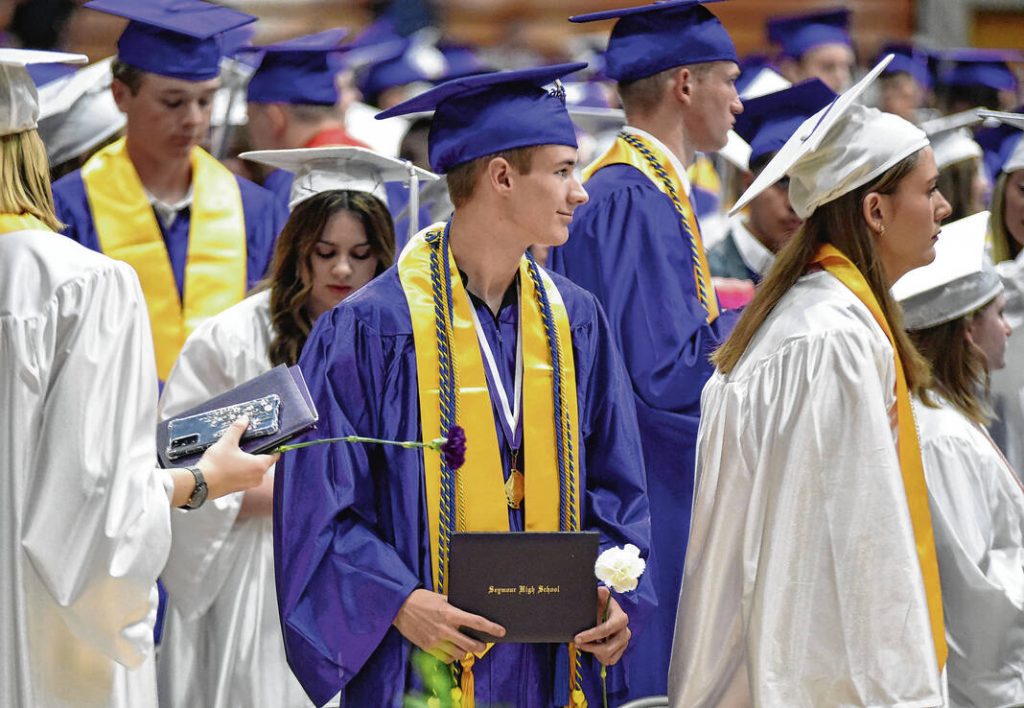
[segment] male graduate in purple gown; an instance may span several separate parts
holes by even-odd
[[[606,52],[606,73],[616,81],[628,122],[609,150],[583,172],[591,199],[574,216],[568,243],[549,254],[550,267],[595,294],[607,314],[611,330],[623,353],[637,406],[651,507],[652,559],[649,567],[657,597],[657,608],[625,658],[630,697],[665,695],[669,657],[689,527],[701,390],[713,371],[708,355],[726,338],[733,319],[720,313],[685,174],[697,151],[714,152],[725,146],[728,132],[742,107],[733,83],[739,74],[734,45],[718,19],[701,4],[692,0],[670,1],[570,18],[578,23],[616,18]]]
[[[438,453],[385,446],[318,445],[287,455],[276,478],[274,524],[278,597],[289,665],[318,706],[341,690],[344,706],[399,706],[415,678],[409,661],[417,647],[453,664],[463,705],[565,706],[600,701],[599,664],[615,665],[628,645],[632,627],[653,598],[644,577],[636,591],[610,597],[604,587],[598,591],[598,615],[608,615],[568,645],[499,643],[489,648],[458,630],[460,625],[500,635],[505,629],[447,603],[447,543],[453,531],[598,531],[602,548],[632,543],[647,557],[650,527],[642,458],[629,381],[604,314],[593,296],[559,276],[543,272],[525,252],[530,244],[563,244],[575,209],[588,198],[574,174],[578,143],[560,91],[541,88],[586,64],[571,64],[467,77],[443,84],[378,116],[435,110],[428,146],[432,170],[446,175],[455,211],[451,220],[427,228],[412,239],[396,265],[318,320],[299,360],[320,415],[318,436],[360,435],[393,440],[428,440],[447,436],[455,424],[466,429],[466,463],[455,471]],[[608,673],[609,694],[622,696],[622,677],[614,666]]]
[[[255,17],[197,0],[92,0],[85,7],[130,19],[118,42],[118,55],[112,67],[114,99],[126,117],[125,137],[98,152],[81,168],[56,181],[53,188],[58,217],[66,225],[65,234],[87,247],[132,265],[139,277],[149,312],[160,380],[165,380],[188,334],[205,319],[242,300],[250,288],[263,277],[273,251],[274,240],[288,213],[268,191],[230,172],[199,147],[207,132],[222,59],[221,34],[254,21]]]

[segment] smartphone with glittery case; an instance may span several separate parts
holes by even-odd
[[[248,416],[249,424],[242,437],[242,441],[277,434],[280,429],[280,397],[274,393],[260,398],[204,412],[170,421],[168,429],[168,442],[165,455],[172,461],[201,452],[213,445],[230,425],[242,415]]]

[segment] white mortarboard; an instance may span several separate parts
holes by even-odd
[[[937,166],[940,171],[959,162],[972,158],[981,158],[983,154],[982,148],[974,139],[967,127],[980,123],[983,119],[978,113],[977,108],[966,111],[933,119],[922,123],[920,127],[928,136],[934,152]]]
[[[50,51],[0,48],[0,136],[13,134],[36,128],[39,115],[38,93],[34,82],[24,66],[31,64],[60,63],[85,63],[88,59],[84,55]]]
[[[364,148],[344,146],[243,152],[239,157],[286,170],[294,174],[289,205],[291,209],[307,199],[327,190],[352,190],[370,193],[387,206],[385,182],[409,182],[411,198],[410,214],[418,214],[418,183],[422,181],[430,182],[439,178],[435,174],[414,166],[410,162],[385,156]]]
[[[96,147],[122,129],[127,120],[117,107],[110,90],[112,57],[97,62],[40,87],[38,91],[40,108],[38,131],[45,144],[50,164],[57,165],[84,154]]]
[[[1024,132],[1024,113],[1014,113],[993,111],[982,109],[978,111],[981,117],[994,119],[1007,126],[1012,126]],[[1015,146],[1002,164],[1001,172],[1008,174],[1024,168],[1024,139],[1018,138]]]
[[[786,79],[770,67],[761,67],[755,76],[743,89],[740,93],[740,98],[743,100],[753,99],[768,94],[784,90],[792,86],[792,83]]]
[[[891,290],[893,297],[901,303],[904,313],[904,325],[909,330],[921,330],[949,322],[974,312],[997,296],[1003,289],[1001,280],[985,253],[985,244],[989,212],[981,212],[944,226],[935,248],[935,258],[929,265],[910,271],[894,284]]]
[[[790,177],[790,202],[796,214],[805,220],[819,207],[868,183],[896,164],[929,144],[925,133],[904,119],[855,103],[891,60],[890,54],[878,64],[860,81],[802,124],[768,164],[734,206],[730,213],[739,212],[754,198],[786,175]]]

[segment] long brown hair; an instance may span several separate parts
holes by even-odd
[[[984,352],[966,337],[967,328],[972,319],[992,303],[988,303],[969,315],[926,329],[910,332],[910,337],[920,352],[931,363],[934,389],[970,419],[982,425],[987,425],[992,415],[980,394],[989,390],[990,380]],[[924,396],[925,402],[934,407],[935,403]]]
[[[992,260],[996,263],[1009,260],[1014,260],[1021,250],[1021,246],[1009,232],[1006,226],[1005,215],[1006,192],[1008,187],[1009,173],[1002,172],[997,179],[993,191],[991,203],[990,229],[992,241]]]
[[[56,232],[64,227],[57,217],[52,194],[47,155],[42,141],[35,128],[0,137],[0,212],[17,215],[26,214],[34,216]]]
[[[712,361],[722,373],[728,374],[735,368],[756,333],[779,301],[805,272],[819,245],[829,242],[848,257],[865,278],[889,325],[904,369],[909,389],[915,393],[927,387],[930,378],[928,363],[917,351],[903,329],[900,309],[891,296],[882,263],[876,249],[874,239],[862,215],[861,204],[867,193],[893,194],[901,180],[915,168],[920,153],[916,152],[891,168],[876,180],[817,208],[779,254],[769,274],[759,286],[753,300],[746,308],[730,337],[712,356]]]
[[[395,254],[394,223],[385,206],[375,197],[365,192],[349,190],[328,190],[315,195],[296,206],[278,237],[268,278],[261,284],[260,289],[271,288],[270,308],[273,336],[269,348],[270,361],[275,365],[282,364],[292,365],[297,362],[313,324],[307,309],[308,301],[312,286],[312,259],[315,245],[332,217],[345,210],[360,220],[366,233],[372,255],[378,259],[377,275],[392,264]]]

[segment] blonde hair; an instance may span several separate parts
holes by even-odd
[[[20,215],[27,214],[34,216],[56,232],[64,227],[57,218],[51,189],[47,155],[42,141],[35,128],[0,137],[0,213]]]
[[[999,175],[994,185],[991,202],[991,213],[989,225],[992,249],[992,262],[997,263],[1015,259],[1022,249],[1006,228],[1005,213],[1006,193],[1010,174],[1004,172]]]
[[[914,169],[918,161],[919,150],[898,163],[873,182],[823,205],[813,213],[779,254],[769,274],[759,286],[753,300],[746,308],[729,338],[712,356],[712,362],[726,375],[735,368],[756,333],[779,301],[805,272],[819,245],[829,242],[850,259],[866,280],[892,332],[896,351],[902,363],[910,391],[920,394],[930,384],[930,368],[903,329],[901,311],[890,295],[883,267],[872,236],[861,212],[861,202],[868,193],[893,194],[901,180]]]

